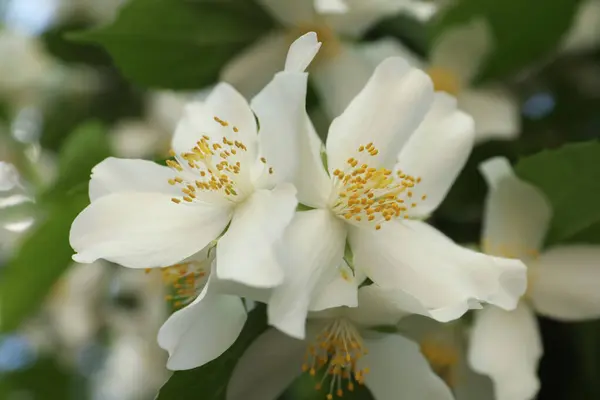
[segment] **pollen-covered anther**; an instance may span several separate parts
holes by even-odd
[[[365,163],[360,164],[353,156],[346,161],[347,166],[344,171],[337,169],[333,171],[333,177],[335,188],[332,209],[340,216],[348,220],[359,222],[365,221],[372,224],[376,230],[381,229],[381,223],[397,218],[409,218],[408,213],[409,208],[415,208],[417,203],[413,196],[415,186],[421,182],[421,178],[417,178],[397,170],[395,177],[391,171],[385,168],[374,168]],[[367,153],[373,157],[378,154],[378,150],[372,143],[358,147],[358,153]],[[422,195],[420,200],[425,200],[426,196]],[[405,201],[410,207],[405,206]]]
[[[316,390],[320,390],[325,385],[329,384],[329,392],[326,396],[327,400],[333,398],[334,394],[339,397],[343,396],[344,390],[353,391],[356,383],[363,385],[365,376],[368,372],[368,368],[359,368],[358,363],[368,352],[358,331],[352,323],[344,318],[340,318],[333,321],[316,336],[314,342],[308,345],[302,370],[314,376],[320,375],[320,380],[315,386]]]
[[[171,151],[172,156],[176,159],[166,161],[167,165],[178,173],[191,171],[200,179],[189,181],[179,176],[169,179],[168,184],[175,186],[180,186],[182,194],[179,198],[172,198],[173,203],[179,204],[181,201],[192,202],[197,198],[198,192],[220,192],[231,199],[238,196],[240,192],[236,187],[236,175],[240,174],[243,165],[236,159],[240,152],[246,152],[247,148],[240,140],[232,140],[226,136],[219,137],[219,142],[206,135],[202,135],[191,150],[178,155]],[[214,120],[224,128],[229,127],[229,123],[215,115]],[[235,135],[239,130],[235,125],[231,130]]]
[[[165,297],[165,300],[171,302],[175,308],[180,308],[190,303],[200,292],[205,281],[206,272],[203,268],[201,263],[193,262],[185,262],[161,269],[163,283],[167,286],[168,293]]]

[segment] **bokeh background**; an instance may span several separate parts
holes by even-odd
[[[159,160],[166,158],[170,137],[187,100],[201,98],[218,79],[227,62],[263,34],[281,25],[251,0],[0,0],[0,161],[4,161],[0,172],[10,183],[0,188],[0,400],[68,399],[151,400],[170,373],[164,369],[166,355],[156,344],[156,332],[173,307],[167,302],[161,273],[130,270],[104,262],[84,266],[72,263],[68,235],[70,223],[87,202],[87,182],[91,168],[108,155]],[[570,143],[594,140],[600,135],[600,0],[442,0],[420,2],[418,9],[405,10],[382,18],[356,40],[365,46],[384,38],[400,43],[425,60],[433,44],[449,30],[480,17],[492,27],[495,39],[473,85],[502,84],[517,98],[521,127],[519,137],[513,140],[481,140],[449,196],[432,218],[432,223],[461,244],[478,243],[486,187],[476,168],[480,161],[501,154],[513,160]],[[600,399],[600,322],[567,324],[540,319],[545,351],[540,367],[542,386],[538,399]],[[312,86],[308,105],[322,136],[329,120],[318,90]],[[564,241],[600,243],[600,225],[596,224]],[[300,380],[283,397],[289,399],[321,398]],[[207,20],[206,6],[226,5]],[[580,172],[600,181],[600,168]],[[174,36],[176,45],[161,43],[161,34]],[[554,190],[561,192],[561,181],[557,179]],[[568,206],[579,207],[577,196]],[[355,397],[369,399],[368,392]]]

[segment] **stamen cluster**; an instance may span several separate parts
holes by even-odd
[[[375,224],[375,229],[380,230],[382,221],[389,221],[393,218],[409,218],[408,210],[417,206],[416,200],[412,189],[421,182],[421,178],[416,178],[399,170],[394,178],[391,171],[385,168],[374,168],[365,163],[360,164],[356,158],[349,158],[346,162],[348,166],[344,171],[338,169],[334,170],[334,184],[337,189],[335,193],[336,197],[332,206],[333,211],[347,220],[356,222],[367,221]],[[380,152],[373,146],[373,142],[358,148],[358,153],[366,153],[373,158]],[[425,200],[427,196],[423,195],[420,200]]]
[[[308,346],[305,356],[305,361],[302,367],[303,371],[309,373],[312,377],[322,373],[320,382],[314,387],[320,391],[324,383],[330,377],[330,389],[326,399],[331,400],[334,392],[339,397],[343,397],[345,387],[348,391],[353,391],[355,387],[355,382],[360,385],[364,384],[364,376],[369,372],[367,368],[360,369],[357,364],[360,359],[368,353],[359,333],[352,323],[343,318],[335,320],[316,336],[315,341]],[[343,381],[347,381],[344,389]]]

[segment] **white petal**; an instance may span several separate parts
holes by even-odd
[[[259,120],[260,126],[259,143],[261,155],[265,157],[267,165],[273,168],[271,182],[292,182],[299,172],[298,148],[303,135],[306,135],[306,128],[305,124],[306,112],[305,104],[308,74],[300,72],[283,72],[276,75],[272,81],[252,100],[252,108],[255,112]]]
[[[283,283],[274,289],[268,305],[268,313],[269,323],[290,336],[302,339],[305,337],[305,325],[307,313],[313,297],[317,293],[334,278],[343,256],[346,234],[344,224],[327,210],[318,209],[297,213],[285,234],[281,248],[285,277]],[[324,299],[327,304],[332,300]]]
[[[544,239],[551,216],[551,209],[543,194],[535,187],[528,183],[521,180],[515,175],[506,159],[500,158],[494,158],[481,164],[480,169],[490,187],[490,191],[486,200],[483,228],[483,249],[488,254],[525,259],[532,257],[540,247]]]
[[[16,169],[15,169],[13,165],[6,162],[0,161],[0,191],[6,191],[10,190],[17,185],[18,181],[18,173]]]
[[[401,58],[389,58],[380,64],[364,88],[352,101],[343,114],[334,120],[330,128],[327,143],[328,166],[331,172],[337,168],[345,171],[347,158],[359,156],[358,148],[371,142],[379,150],[379,154],[369,158],[369,165],[376,168],[383,165],[391,166],[402,146],[420,124],[431,105],[433,97],[432,81],[421,71],[412,68]]]
[[[204,102],[193,102],[187,105],[184,111],[184,115],[177,128],[173,138],[173,150],[178,154],[189,152],[203,135],[207,135],[220,144],[225,135],[230,140],[238,140],[248,147],[248,158],[255,159],[254,149],[257,138],[257,127],[254,115],[249,105],[242,95],[237,92],[233,87],[225,83],[219,83],[212,91]],[[226,127],[218,122],[215,117],[227,122]],[[234,131],[233,127],[237,127],[237,132]],[[237,152],[241,154],[246,152]]]
[[[586,0],[581,3],[578,10],[575,18],[568,33],[564,37],[561,47],[561,51],[568,52],[574,52],[590,50],[596,48],[600,43],[600,32],[599,28],[600,14],[600,3],[595,0]]]
[[[560,320],[571,321],[600,318],[600,291],[597,286],[600,281],[600,246],[582,245],[573,245],[554,248],[544,252],[536,262],[532,262],[532,270],[529,294],[535,310],[543,315]]]
[[[305,133],[300,138],[297,149],[299,160],[299,167],[295,178],[293,181],[298,191],[298,199],[300,203],[315,208],[326,208],[332,189],[332,182],[324,166],[321,156],[323,145],[315,130],[314,126],[306,114],[304,123]]]
[[[258,190],[249,198],[237,207],[228,230],[219,241],[217,248],[217,272],[219,279],[230,280],[254,287],[261,288],[267,288],[279,285],[283,280],[283,270],[275,253],[275,247],[293,217],[297,204],[295,188],[288,184],[281,184],[271,191],[265,190]]]
[[[507,90],[499,87],[491,87],[479,89],[465,89],[458,94],[458,100],[459,108],[473,117],[475,124],[476,141],[494,140],[509,140],[514,139],[521,133],[521,127],[520,106],[516,96],[511,93]]]
[[[315,0],[315,8],[317,12],[322,13],[343,13],[348,11],[348,6],[344,0]]]
[[[453,397],[450,390],[442,380],[434,373],[421,353],[417,344],[397,334],[391,334],[375,338],[364,340],[369,353],[360,362],[362,367],[368,367],[370,371],[365,378],[365,384],[377,400],[397,400],[400,393],[402,398],[425,400],[452,400]]]
[[[524,293],[526,286],[525,266],[520,261],[501,259],[502,263],[491,257],[462,248],[425,223],[417,221],[391,222],[384,223],[380,231],[368,229],[351,229],[349,237],[354,256],[355,267],[363,269],[374,282],[383,288],[400,289],[417,299],[429,312],[432,317],[443,322],[458,318],[470,308],[477,307],[479,301],[491,302],[506,308],[514,307],[519,296]]]
[[[536,375],[538,362],[542,354],[542,345],[536,319],[530,308],[524,304],[520,304],[518,308],[510,313],[492,306],[476,313],[468,356],[471,367],[477,372],[491,376],[493,381],[496,400],[528,400],[534,398],[539,388],[539,382]]]
[[[472,118],[456,108],[456,101],[451,95],[439,92],[435,94],[433,106],[422,123],[403,148],[398,157],[398,162],[395,169],[416,177],[420,177],[421,181],[414,186],[413,190],[416,207],[410,210],[410,216],[426,215],[432,212],[442,202],[456,178],[464,166],[473,147],[474,133],[474,127]]]
[[[135,160],[109,157],[97,165],[92,170],[91,179],[89,185],[89,197],[92,202],[103,196],[114,193],[125,192],[147,192],[167,194],[178,197],[181,196],[181,191],[176,187],[168,184],[168,180],[174,178],[176,175],[174,171],[167,167],[159,165],[151,161],[133,159]]]
[[[261,38],[243,50],[239,55],[235,57],[225,66],[221,72],[221,79],[231,84],[244,95],[249,98],[258,93],[272,78],[275,73],[282,70],[285,62],[289,44],[289,37],[283,32],[274,32]]]
[[[330,29],[342,36],[358,37],[362,35],[371,27],[376,23],[387,16],[392,16],[406,6],[407,2],[403,0],[372,0],[368,1],[360,0],[344,0],[348,6],[348,10],[344,13],[336,12],[325,12],[321,13]]]
[[[349,307],[358,307],[358,286],[360,282],[354,275],[354,273],[344,260],[338,268],[338,272],[333,277],[321,290],[316,292],[310,303],[309,310],[313,312],[321,311],[327,309],[344,306]]]
[[[245,352],[238,362],[229,381],[226,398],[228,400],[267,400],[276,399],[292,382],[301,373],[302,357],[308,346],[305,342],[291,338],[275,329],[269,329],[255,340]]]
[[[312,0],[291,1],[269,0],[258,0],[258,3],[264,6],[274,17],[285,25],[297,26],[298,25],[304,23],[304,24],[312,22],[314,18],[314,6]]]
[[[437,68],[442,68],[450,71],[457,75],[464,83],[471,81],[479,71],[479,69],[490,50],[492,39],[492,33],[486,21],[483,18],[474,19],[468,23],[449,29],[433,44],[430,59],[431,65]]]
[[[201,250],[224,230],[230,219],[230,209],[216,205],[190,204],[174,204],[169,195],[154,193],[116,193],[99,198],[78,215],[71,227],[70,244],[77,253],[72,257],[76,262],[89,263],[101,258],[129,267],[138,268],[160,267],[172,265],[188,257]]]
[[[331,118],[341,115],[345,109],[366,84],[371,76],[375,67],[353,46],[341,44],[338,53],[330,57],[323,57],[311,72],[311,78],[319,93],[324,109]]]
[[[425,61],[421,59],[418,55],[413,52],[396,39],[388,38],[383,38],[376,41],[362,44],[358,47],[360,52],[367,58],[374,68],[384,60],[390,57],[401,57],[407,61],[412,66],[421,69],[426,69]]]
[[[233,344],[239,335],[246,320],[246,311],[240,298],[232,296],[220,294],[211,289],[214,273],[212,275],[202,292],[191,304],[171,315],[161,328],[158,335],[158,342],[161,347],[169,352],[169,359],[166,367],[171,370],[182,370],[191,369],[205,364],[220,356],[224,352]]]
[[[294,41],[291,45],[288,52],[285,64],[285,72],[304,72],[317,54],[320,48],[322,43],[318,41],[317,34],[314,32],[308,32]]]
[[[395,289],[383,288],[376,284],[361,287],[358,292],[358,307],[347,311],[349,318],[353,321],[363,326],[396,325],[401,318],[413,313],[424,315],[428,315],[427,311],[416,299],[399,289]]]
[[[236,133],[230,130],[229,135],[233,138],[243,141],[248,147],[255,138],[257,133],[257,126],[255,117],[246,99],[230,85],[226,83],[219,83],[206,98],[205,104],[213,111],[215,117],[216,116],[230,124],[229,128],[235,126],[240,131]]]

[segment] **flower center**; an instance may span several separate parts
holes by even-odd
[[[175,157],[175,160],[167,160],[167,165],[179,173],[175,178],[168,180],[169,184],[179,186],[183,196],[171,198],[173,202],[178,204],[182,201],[190,203],[194,201],[199,193],[218,193],[232,202],[238,202],[245,198],[244,188],[239,184],[239,177],[241,173],[249,173],[249,171],[243,171],[243,165],[240,161],[247,148],[242,141],[232,140],[224,135],[220,141],[214,140],[204,134],[202,137],[190,151],[178,155],[171,151],[171,156]],[[224,128],[229,127],[229,123],[215,116],[214,120]],[[240,131],[234,125],[231,130],[234,134]],[[272,167],[268,169],[269,175],[273,173]],[[261,158],[262,163],[266,164],[266,158]]]
[[[428,74],[432,80],[434,87],[435,91],[442,91],[450,94],[455,96],[459,94],[461,90],[461,83],[459,77],[453,72],[447,69],[438,67],[432,67],[427,70]]]
[[[352,323],[343,317],[333,321],[322,330],[308,347],[305,356],[305,361],[302,366],[303,372],[308,372],[311,376],[322,375],[320,381],[315,388],[321,390],[326,380],[330,376],[329,389],[326,399],[331,400],[334,392],[339,397],[343,396],[344,390],[344,381],[348,381],[345,387],[349,391],[353,391],[355,387],[355,382],[360,385],[364,384],[364,376],[369,372],[367,368],[360,369],[357,365],[358,361],[368,353],[358,331]]]
[[[334,213],[350,222],[366,222],[374,225],[376,230],[380,230],[382,222],[401,217],[405,219],[409,219],[408,210],[417,206],[412,188],[421,182],[421,178],[416,178],[397,170],[396,177],[392,176],[392,171],[384,168],[374,168],[365,163],[359,165],[359,161],[354,158],[350,158],[346,161],[348,166],[344,171],[337,169],[333,172],[334,190],[332,196],[331,208]],[[357,149],[359,153],[366,153],[370,156],[377,156],[378,150],[370,143]],[[423,195],[420,200],[425,200],[427,195]]]
[[[165,300],[171,303],[174,309],[178,309],[187,305],[193,301],[201,291],[205,284],[208,273],[204,268],[206,263],[192,261],[178,264],[161,269],[163,283],[168,287],[169,293],[165,296]],[[152,270],[146,270],[147,273]]]
[[[459,356],[456,347],[439,340],[429,338],[422,341],[420,345],[422,354],[427,359],[433,370],[451,389],[456,386],[456,366],[459,360]]]

